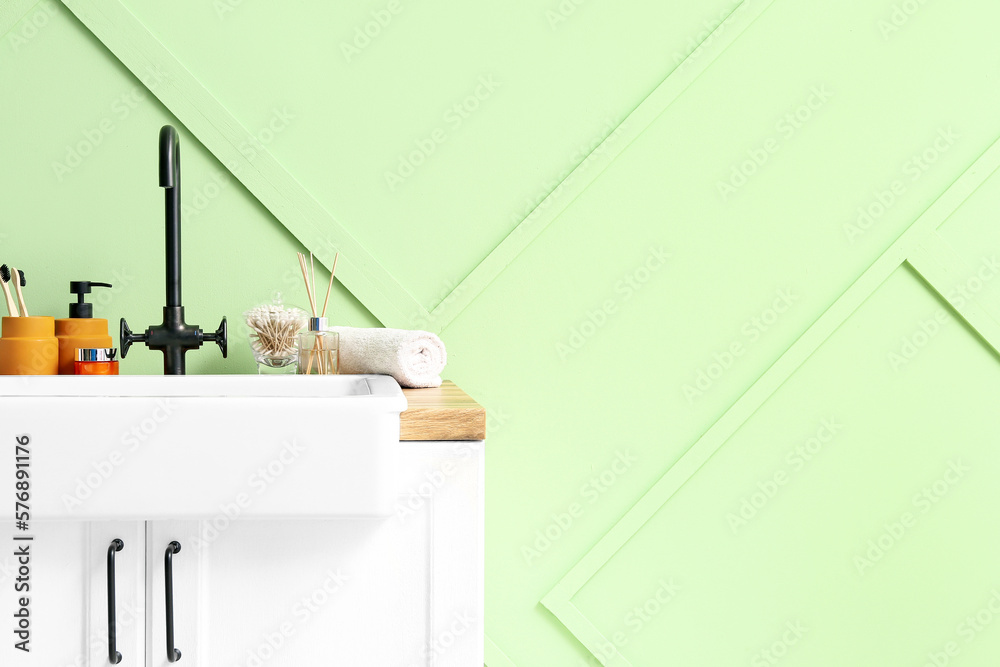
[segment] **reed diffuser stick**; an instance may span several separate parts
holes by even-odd
[[[313,304],[318,303],[316,295],[315,261],[313,252],[310,252],[309,261],[311,276],[310,289],[311,287],[311,297]],[[323,340],[321,336],[317,336],[314,349],[319,356],[319,374],[326,374],[324,360],[324,355],[322,354],[323,346]],[[314,304],[315,317],[319,317],[318,310]],[[311,359],[310,361],[310,369],[311,367]]]
[[[335,255],[334,263],[331,269],[331,274],[321,316],[326,318],[326,313],[328,305],[337,264],[339,257],[339,251]]]
[[[317,303],[316,299],[315,286],[315,265],[314,256],[311,251],[309,257],[310,261],[311,277],[311,297],[313,303]],[[318,316],[318,312],[314,313],[314,317]]]
[[[318,317],[318,313],[314,293],[314,262],[312,254],[310,252],[310,262],[313,268],[313,280],[312,285],[310,282],[305,257],[303,253],[297,253],[299,260],[310,303],[313,318]],[[306,374],[311,374],[314,359],[318,351],[323,351],[323,343],[322,336],[318,336],[316,340],[316,346],[310,351],[309,360],[307,366]],[[325,375],[326,365],[323,359],[323,355],[319,354],[319,372]]]
[[[324,317],[325,319],[330,296],[337,263],[339,256],[339,251],[335,255],[335,259],[331,270],[331,274],[325,299],[320,317]],[[321,372],[326,373],[329,360],[324,356],[320,358]],[[324,349],[322,339],[319,346],[321,350]],[[314,279],[314,288],[315,286],[315,277]]]
[[[313,318],[317,316],[316,305],[312,296],[305,261],[304,253],[297,253],[303,277],[309,298]]]

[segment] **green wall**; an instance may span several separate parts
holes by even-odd
[[[163,298],[161,191],[156,186],[156,134],[164,122],[179,126],[184,156],[184,296],[190,320],[212,329],[224,313],[232,324],[231,358],[207,348],[190,356],[190,373],[253,371],[239,313],[279,292],[304,303],[294,252],[343,253],[331,312],[336,323],[427,328],[439,332],[450,350],[447,374],[488,408],[487,661],[489,667],[607,665],[992,665],[1000,645],[1000,542],[993,517],[1000,501],[996,440],[1000,331],[1000,237],[993,228],[1000,202],[995,33],[1000,7],[982,1],[663,3],[649,1],[547,0],[516,4],[393,0],[352,3],[189,2],[47,0],[10,3],[0,15],[1,260],[27,270],[32,311],[63,316],[71,279],[110,280],[117,288],[97,305],[101,317],[127,316],[134,330],[158,320]],[[122,365],[130,373],[157,373],[159,355],[137,349]]]

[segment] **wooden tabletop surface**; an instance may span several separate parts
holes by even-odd
[[[436,440],[484,440],[486,428],[486,410],[452,382],[445,380],[440,388],[402,389],[408,401],[408,408],[400,416],[401,441]]]

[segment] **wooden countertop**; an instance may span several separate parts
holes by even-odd
[[[486,410],[452,382],[445,380],[440,388],[402,389],[408,403],[408,408],[400,415],[400,440],[405,441],[438,440],[484,440],[486,428]]]

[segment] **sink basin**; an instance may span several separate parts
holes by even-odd
[[[8,466],[13,470],[15,437],[30,436],[31,514],[34,520],[176,519],[311,518],[390,515],[395,497],[395,472],[393,454],[399,440],[399,415],[407,401],[393,377],[376,375],[308,376],[130,376],[108,377],[46,376],[0,377],[0,432],[9,454]],[[1,483],[5,497],[14,496],[12,473]]]

